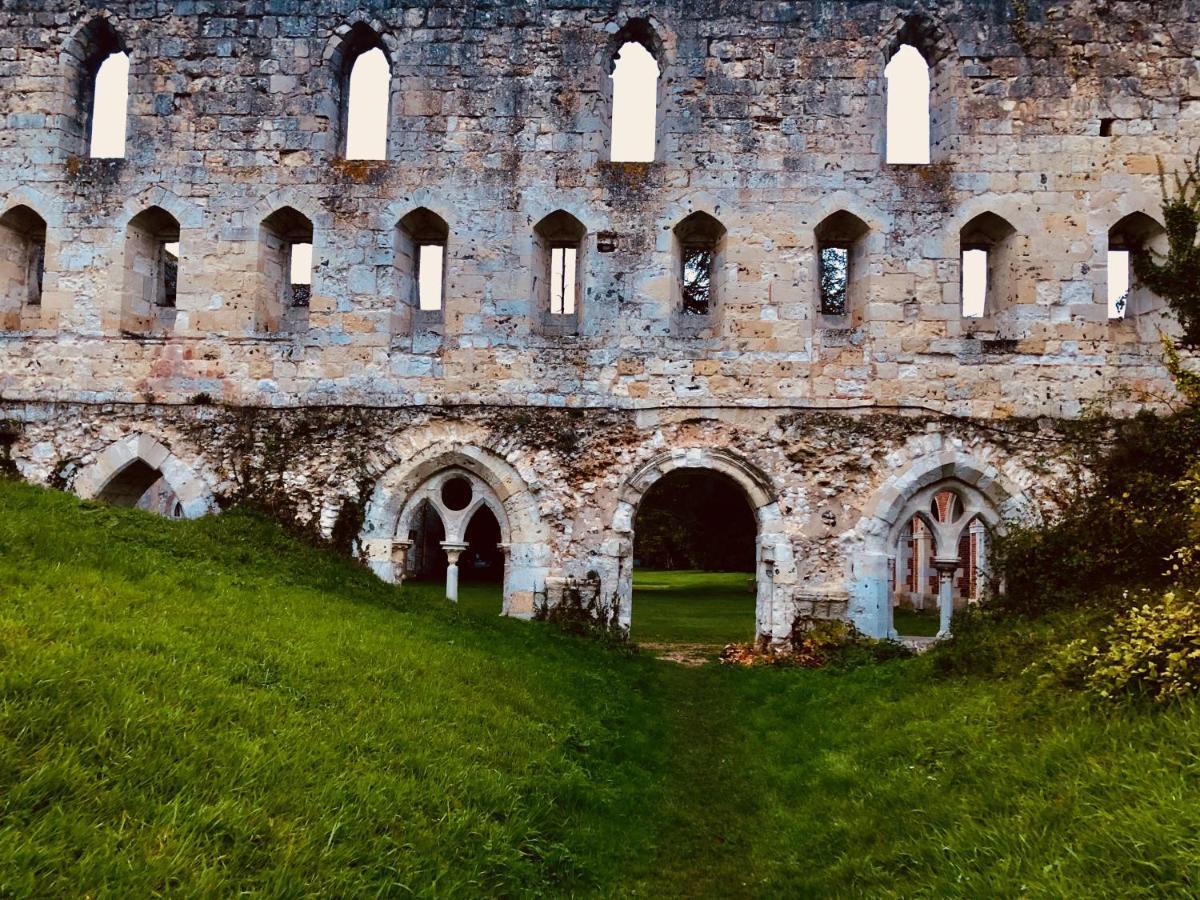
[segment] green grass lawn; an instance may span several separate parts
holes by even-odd
[[[940,612],[935,608],[920,610],[901,608],[893,608],[893,625],[898,634],[902,636],[936,636],[940,625]]]
[[[1034,675],[938,678],[933,655],[847,671],[686,668],[561,635],[542,625],[449,606],[428,586],[391,587],[333,554],[306,548],[257,518],[236,511],[198,522],[173,522],[0,481],[0,896],[333,896],[578,894],[608,896],[1190,896],[1200,890],[1200,720],[1193,703],[1162,709],[1091,706],[1061,689],[1035,687]]]
[[[755,585],[753,573],[737,572],[664,571],[634,569],[631,638],[637,642],[702,644],[718,647],[731,642],[753,640],[755,628]]]

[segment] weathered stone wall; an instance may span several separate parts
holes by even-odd
[[[230,503],[252,501],[319,537],[360,555],[384,577],[392,577],[392,548],[401,509],[428,477],[450,468],[476,473],[495,490],[520,576],[505,594],[506,610],[526,616],[545,600],[547,578],[584,580],[596,572],[606,602],[618,601],[620,621],[629,624],[633,513],[640,495],[662,474],[684,465],[723,473],[743,486],[759,520],[759,632],[784,636],[797,613],[851,617],[871,633],[886,633],[886,570],[888,530],[896,524],[895,500],[934,482],[960,483],[981,490],[997,512],[1012,519],[1035,516],[1051,502],[1048,489],[1063,479],[1062,438],[1050,424],[1012,419],[1002,426],[926,414],[767,412],[761,410],[578,411],[530,407],[461,409],[391,408],[232,409],[216,406],[25,404],[7,411],[19,428],[11,453],[24,477],[94,496],[131,460],[141,459],[165,472],[192,516]]]
[[[1173,327],[1153,298],[1139,297],[1124,321],[1106,316],[1108,230],[1131,212],[1158,218],[1157,157],[1170,169],[1200,149],[1200,3],[966,0],[930,2],[409,3],[261,0],[246,3],[10,2],[0,11],[0,196],[5,211],[24,203],[46,220],[44,295],[0,332],[0,398],[19,429],[10,453],[25,476],[94,493],[131,458],[173,472],[193,514],[258,490],[287,518],[330,537],[351,533],[384,576],[386,526],[411,478],[396,468],[426,457],[485,470],[519,530],[510,611],[527,611],[550,579],[600,574],[604,592],[627,605],[632,506],[658,471],[681,464],[729,470],[757,505],[760,527],[759,630],[780,635],[797,609],[850,616],[877,633],[896,498],[938,476],[971,484],[1008,513],[1034,509],[1056,476],[1046,434],[1027,419],[1077,416],[1086,404],[1110,396],[1119,415],[1171,390],[1158,358],[1157,331]],[[609,65],[622,28],[644,19],[661,69],[657,161],[643,165],[608,163]],[[380,34],[393,70],[387,162],[348,162],[338,157],[339,65],[354,25]],[[915,42],[933,63],[935,143],[930,167],[884,163],[884,63],[900,41]],[[127,159],[85,157],[80,68],[102,22],[132,56]],[[181,228],[177,311],[130,332],[129,221],[153,205],[170,212]],[[577,333],[538,327],[534,224],[561,208],[586,226]],[[306,319],[282,331],[269,313],[262,220],[287,205],[314,223],[314,284]],[[726,227],[712,335],[678,328],[674,226],[699,209]],[[444,316],[434,325],[413,314],[398,221],[423,206],[449,223]],[[959,231],[984,211],[1010,222],[1003,291],[984,320],[960,316]],[[815,229],[839,210],[865,221],[852,308],[843,320],[818,315]]]

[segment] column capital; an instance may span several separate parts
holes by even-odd
[[[951,558],[935,557],[931,560],[934,567],[943,575],[952,575],[961,565],[961,560],[957,557]]]

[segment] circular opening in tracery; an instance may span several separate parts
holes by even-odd
[[[454,476],[445,481],[442,486],[441,493],[442,502],[447,509],[454,511],[460,511],[466,508],[471,501],[473,494],[472,486],[466,478],[459,476]]]

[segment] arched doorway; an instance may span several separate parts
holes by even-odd
[[[476,515],[486,506],[498,526],[502,545],[491,550],[502,558],[502,601],[494,598],[499,585],[485,585],[493,594],[486,607],[493,614],[500,606],[504,614],[524,618],[533,617],[539,602],[544,602],[550,559],[549,538],[540,520],[536,495],[520,472],[501,455],[475,442],[481,437],[473,429],[442,425],[433,433],[412,432],[404,461],[382,470],[367,506],[359,539],[360,550],[370,567],[383,579],[397,583],[409,575],[407,565],[413,514],[423,498],[429,500],[440,515],[444,534],[440,542],[459,542],[459,567],[472,542],[462,540]],[[455,476],[465,478],[471,491],[465,507],[450,511],[441,492],[442,484]],[[458,506],[463,500],[455,497],[451,488],[450,505]],[[485,549],[486,539],[476,538],[476,549]],[[484,528],[482,519],[471,534]]]
[[[953,611],[980,602],[988,586],[986,559],[991,523],[996,521],[996,513],[978,491],[965,484],[947,481],[919,491],[908,503],[894,535],[890,557],[889,602],[889,632],[901,639],[921,639],[948,635]]]
[[[622,485],[613,520],[615,558],[611,572],[602,578],[616,589],[605,587],[606,596],[615,599],[618,624],[628,629],[632,626],[637,512],[644,498],[655,484],[677,470],[700,471],[723,476],[736,486],[755,523],[753,574],[755,611],[753,632],[748,637],[785,637],[794,618],[793,596],[796,589],[796,570],[791,541],[786,532],[777,494],[768,476],[756,467],[723,449],[704,447],[682,447],[662,452],[646,461]]]
[[[731,642],[752,640],[755,633],[757,520],[744,491],[730,476],[709,469],[683,468],[671,471],[652,484],[639,501],[634,521],[632,638],[643,643],[691,644],[720,646]]]
[[[96,498],[113,505],[138,508],[170,518],[183,518],[183,509],[180,500],[161,472],[138,458],[110,480]]]
[[[444,588],[446,597],[465,609],[495,614],[503,611],[507,522],[503,507],[488,484],[477,475],[465,469],[453,467],[436,473],[417,488],[405,504],[396,522],[395,543],[401,548],[403,579]]]

